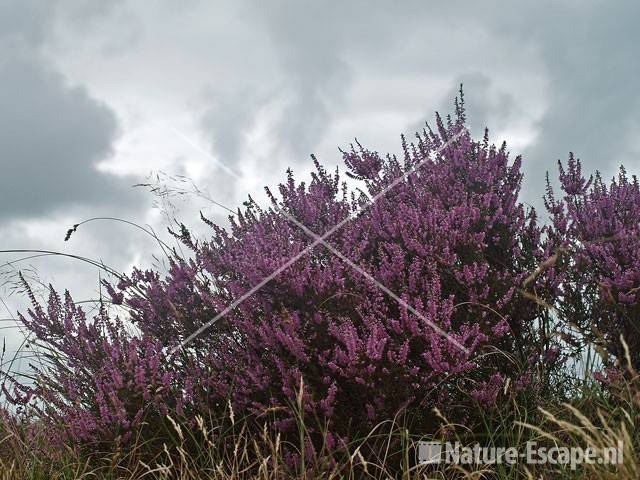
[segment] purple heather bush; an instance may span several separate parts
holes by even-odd
[[[560,180],[563,198],[557,199],[549,186],[545,200],[552,222],[549,232],[549,240],[560,253],[557,270],[561,271],[562,280],[558,284],[557,306],[566,325],[574,325],[592,341],[614,356],[609,367],[613,367],[613,361],[625,359],[623,344],[620,340],[621,335],[628,345],[632,363],[635,369],[640,368],[640,188],[637,177],[629,178],[623,166],[618,175],[607,185],[599,174],[588,178],[583,175],[580,161],[571,155],[566,166],[559,164]]]
[[[26,316],[20,315],[21,322],[35,337],[33,343],[42,349],[43,362],[32,364],[34,382],[27,385],[14,381],[11,392],[4,383],[3,390],[8,400],[23,409],[28,406],[40,417],[51,424],[51,439],[64,443],[70,436],[75,442],[114,441],[127,442],[145,417],[145,406],[152,402],[163,414],[168,414],[170,406],[175,408],[181,399],[178,391],[172,389],[176,372],[167,369],[163,362],[164,352],[160,340],[132,335],[118,317],[110,317],[104,308],[92,318],[88,318],[82,309],[74,304],[68,291],[62,299],[51,287],[46,309],[39,304],[27,283],[23,282],[34,306]]]
[[[422,433],[434,426],[433,406],[460,420],[473,419],[473,404],[496,409],[512,395],[532,397],[550,387],[549,372],[559,364],[559,348],[548,331],[549,311],[542,306],[564,293],[557,267],[530,274],[579,228],[566,218],[582,213],[592,218],[584,235],[619,234],[604,227],[606,208],[622,208],[638,184],[618,184],[614,194],[597,184],[589,195],[584,184],[571,179],[576,167],[563,174],[563,185],[583,200],[580,209],[549,200],[555,212],[553,238],[547,239],[532,210],[527,212],[518,198],[522,178],[520,157],[510,160],[506,147],[490,145],[487,134],[478,142],[466,131],[464,107],[459,101],[454,119],[436,117],[436,129],[427,128],[411,143],[402,138],[402,157],[384,156],[357,145],[342,153],[348,176],[362,184],[357,194],[347,188],[337,171],[329,174],[314,158],[316,169],[309,184],[295,181],[293,174],[270,195],[272,206],[262,207],[250,199],[232,218],[229,230],[203,219],[213,230],[209,240],[196,240],[183,224],[174,235],[193,252],[188,258],[171,254],[169,274],[137,270],[106,286],[114,305],[89,318],[67,293],[63,300],[53,290],[45,307],[32,295],[33,309],[21,319],[49,360],[35,371],[34,384],[5,386],[5,394],[18,405],[32,407],[60,436],[81,443],[127,439],[143,429],[159,428],[167,414],[187,422],[199,415],[218,414],[230,403],[237,414],[254,414],[285,432],[296,422],[290,410],[303,383],[304,414],[328,431],[326,442],[337,444],[401,413],[408,412]],[[172,353],[186,338],[306,248],[314,240],[288,219],[290,215],[320,236],[349,215],[351,220],[325,238],[333,247],[402,299],[400,303],[319,243],[185,346]],[[634,269],[623,267],[638,254],[620,243],[600,249],[591,246],[583,255],[603,261],[610,276],[597,279],[609,288],[618,303],[631,304]],[[397,184],[373,203],[371,198],[402,177]]]

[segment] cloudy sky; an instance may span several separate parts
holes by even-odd
[[[101,260],[119,270],[153,263],[154,243],[147,235],[122,223],[96,222],[83,226],[66,244],[63,240],[68,226],[96,216],[120,217],[164,232],[167,220],[153,195],[131,185],[148,181],[149,175],[186,176],[212,198],[234,208],[250,194],[259,197],[263,185],[275,185],[289,166],[302,178],[309,173],[311,152],[330,167],[340,163],[338,149],[356,139],[373,150],[398,152],[400,134],[414,132],[438,110],[447,113],[461,81],[464,85],[472,132],[479,137],[488,125],[494,142],[508,141],[511,152],[524,154],[526,179],[522,198],[538,207],[544,172],[573,150],[589,170],[599,169],[609,178],[623,162],[632,173],[638,172],[639,60],[639,2],[571,1],[560,2],[310,1],[182,1],[0,0],[0,249],[37,249],[72,253]],[[78,300],[95,297],[98,283],[97,269],[67,258],[42,257],[18,260],[25,255],[0,254],[4,273],[23,269],[61,288],[68,287]],[[175,212],[187,225],[198,227],[197,209],[223,223],[227,213],[207,201],[175,199]],[[0,318],[11,318],[22,303],[9,284],[0,289]],[[20,336],[14,328],[0,330],[14,348]]]

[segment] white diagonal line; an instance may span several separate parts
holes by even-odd
[[[196,337],[203,332],[253,294],[291,265],[315,247],[320,244],[328,237],[339,229],[352,219],[354,214],[349,214],[343,219],[322,235],[317,237],[314,241],[244,294],[212,319],[200,327],[177,346],[170,350],[169,355],[171,356],[177,351],[183,348]],[[393,188],[403,181],[429,159],[429,155],[425,159],[419,162],[402,175],[394,180],[377,194],[371,198],[371,201],[367,204],[356,214],[360,214],[369,208],[380,198]],[[456,140],[461,137],[463,133],[467,132],[466,127],[462,129],[434,151],[435,154],[439,154]],[[191,141],[181,135],[190,145]],[[281,212],[281,208],[275,210]]]
[[[389,296],[395,300],[401,305],[413,313],[426,323],[441,336],[466,353],[470,353],[468,349],[455,339],[405,301],[357,264],[356,264],[314,232],[285,211],[279,211],[290,221],[300,228],[309,236],[326,247],[330,251],[341,259],[351,267],[370,281]]]
[[[181,349],[189,343],[196,337],[211,326],[218,320],[223,317],[232,310],[249,297],[251,296],[282,272],[313,248],[321,243],[322,239],[318,239],[306,247],[301,251],[282,265],[256,285],[232,303],[226,308],[212,319],[200,327],[179,344],[170,351],[169,356],[173,355],[176,351]]]
[[[243,180],[243,177],[234,171],[229,168],[217,159],[210,153],[206,150],[201,147],[195,142],[178,130],[172,126],[167,127],[176,135],[187,143],[196,150],[211,160],[218,166],[230,175],[239,180]]]

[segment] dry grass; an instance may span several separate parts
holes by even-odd
[[[380,424],[364,438],[338,450],[323,448],[312,454],[304,451],[307,435],[303,417],[299,416],[298,434],[286,438],[265,426],[257,435],[249,426],[254,419],[237,420],[230,410],[223,420],[196,418],[195,427],[189,430],[169,419],[170,431],[163,446],[153,451],[141,440],[125,451],[81,453],[71,449],[54,449],[46,443],[46,431],[29,440],[19,425],[0,427],[0,480],[143,479],[177,480],[322,478],[333,479],[386,478],[419,479],[485,479],[612,479],[637,480],[640,476],[640,439],[636,429],[640,413],[640,382],[638,373],[629,368],[626,382],[620,386],[615,395],[591,392],[573,403],[554,407],[550,406],[531,412],[515,404],[505,411],[488,413],[485,424],[472,427],[450,423],[440,414],[442,429],[429,439],[444,439],[464,445],[505,446],[524,451],[527,442],[534,441],[548,446],[591,447],[600,455],[605,448],[623,446],[623,462],[618,465],[583,464],[574,469],[558,465],[527,465],[521,462],[515,465],[479,465],[468,468],[458,465],[415,465],[415,443],[422,438],[412,435],[397,418]],[[300,461],[293,467],[286,455],[286,451],[302,453]],[[303,410],[302,404],[291,406]]]

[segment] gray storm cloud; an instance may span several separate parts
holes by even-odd
[[[72,86],[62,73],[58,72],[43,52],[54,31],[59,12],[65,10],[63,2],[10,1],[1,0],[0,8],[0,221],[42,217],[57,212],[66,207],[94,205],[113,205],[115,210],[134,203],[134,195],[130,186],[132,182],[99,171],[95,166],[109,157],[118,133],[118,122],[115,114],[111,108],[93,98],[83,86]],[[73,14],[66,13],[76,21],[82,16],[87,19],[96,17],[95,9],[83,6],[82,2],[71,2]]]
[[[95,164],[109,156],[118,129],[114,112],[92,99],[83,88],[67,86],[62,76],[32,61],[11,58],[0,66],[0,143],[2,147],[0,185],[0,217],[37,216],[75,203],[121,203],[127,189],[121,181],[98,171]]]

